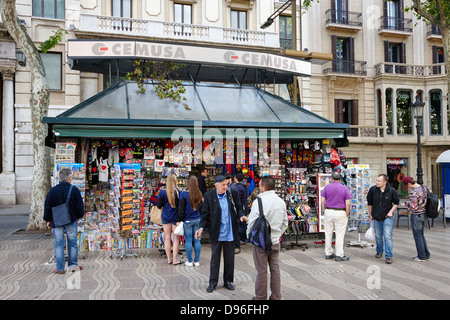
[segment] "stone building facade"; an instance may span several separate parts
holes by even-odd
[[[349,123],[351,127],[348,133],[350,145],[342,149],[351,161],[370,165],[374,176],[380,173],[389,173],[394,184],[399,173],[415,176],[417,135],[410,108],[417,93],[425,104],[422,141],[424,181],[438,193],[441,184],[439,166],[435,161],[438,155],[449,148],[450,127],[447,106],[447,84],[441,37],[437,29],[415,19],[411,13],[403,13],[402,8],[411,4],[411,0],[329,0],[316,3],[303,14],[297,13],[297,51],[332,53],[333,61],[313,64],[311,77],[298,79],[302,106],[332,121]],[[100,74],[72,70],[67,55],[67,39],[118,39],[161,40],[193,44],[197,43],[282,53],[285,48],[292,49],[291,7],[287,9],[265,30],[259,28],[272,13],[282,6],[285,1],[262,0],[18,0],[16,6],[19,17],[37,46],[48,38],[59,27],[69,31],[64,40],[44,57],[51,91],[49,116],[55,116],[101,91],[108,85],[107,78]],[[0,20],[0,64],[1,142],[0,203],[29,203],[33,165],[30,102],[31,75],[26,65],[18,64],[16,47]],[[288,98],[286,87],[279,85],[265,88]]]

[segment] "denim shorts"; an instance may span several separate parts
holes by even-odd
[[[162,218],[162,224],[166,224],[173,223],[171,224],[176,225],[176,221],[174,221],[166,220]]]

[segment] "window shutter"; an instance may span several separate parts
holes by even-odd
[[[432,46],[432,60],[433,58],[432,62],[433,64],[437,64],[438,62],[438,47],[436,46]]]
[[[336,19],[337,15],[336,0],[331,0],[331,21],[332,23],[336,23],[337,17]]]
[[[351,125],[358,125],[359,121],[358,120],[359,116],[358,107],[358,100],[352,100],[351,103]]]
[[[332,35],[331,38],[331,48],[333,56],[333,60],[336,60],[336,55],[337,41],[337,37],[336,35]]]
[[[400,63],[406,64],[406,43],[401,43],[400,49],[401,47],[400,58],[401,59]]]
[[[384,52],[385,62],[392,62],[390,61],[389,52],[389,41],[385,40],[384,43]]]
[[[388,26],[388,16],[387,5],[387,1],[383,1],[383,16],[382,27],[385,28]]]
[[[349,39],[349,69],[350,73],[355,73],[355,56],[354,43],[354,39],[355,38],[351,37]]]
[[[335,123],[344,123],[343,105],[343,100],[341,99],[335,99]]]

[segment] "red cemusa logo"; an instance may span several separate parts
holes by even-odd
[[[92,50],[93,54],[98,55],[102,55],[106,53],[109,49],[109,48],[102,43],[97,43],[92,46]]]
[[[224,58],[226,62],[228,62],[233,63],[239,59],[239,56],[235,54],[235,53],[231,51],[227,51],[226,53],[225,51]]]

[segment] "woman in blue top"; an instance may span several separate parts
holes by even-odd
[[[200,266],[199,261],[201,249],[200,239],[194,238],[195,232],[199,229],[200,217],[200,210],[203,197],[198,185],[197,177],[193,176],[190,176],[187,183],[187,191],[183,191],[180,196],[180,201],[179,201],[177,225],[182,221],[184,222],[184,231],[186,255],[188,260],[185,264],[187,266]],[[194,246],[195,256],[194,261],[192,258],[192,250]]]
[[[179,196],[179,191],[177,188],[177,178],[175,174],[169,174],[166,183],[166,189],[161,190],[158,195],[157,204],[156,204],[159,209],[163,208],[161,215],[162,225],[163,223],[164,239],[164,244],[166,255],[168,260],[168,264],[173,264],[175,265],[183,263],[177,259],[179,248],[179,236],[174,233],[176,227],[178,210]],[[173,233],[173,260],[171,253],[171,237]]]

